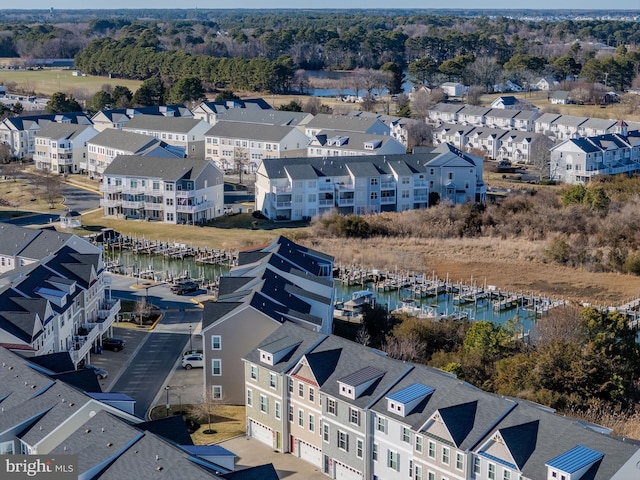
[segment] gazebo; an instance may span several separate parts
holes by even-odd
[[[68,229],[73,228],[77,228],[82,226],[81,218],[81,214],[79,212],[72,210],[68,210],[68,211],[60,215],[60,224],[61,228],[66,228]]]

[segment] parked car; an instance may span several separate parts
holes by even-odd
[[[171,292],[180,295],[196,291],[200,288],[198,282],[187,280],[178,283],[170,287]]]
[[[102,342],[103,349],[107,350],[111,350],[115,352],[119,351],[124,349],[125,345],[125,341],[123,339],[115,338],[105,338]]]
[[[103,379],[107,378],[108,374],[108,371],[97,366],[89,364],[87,364],[83,367],[86,369],[92,370],[99,379]]]
[[[189,370],[193,368],[203,368],[204,364],[203,355],[201,354],[191,354],[183,356],[181,364],[185,369]]]

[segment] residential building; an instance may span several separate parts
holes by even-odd
[[[204,141],[205,133],[209,130],[210,125],[204,121],[195,118],[175,117],[167,117],[159,115],[142,115],[134,115],[122,128],[121,130],[140,134],[152,136],[173,146],[183,149],[186,155],[193,150],[201,145]]]
[[[300,131],[304,133],[306,124],[314,118],[313,114],[302,112],[280,111],[281,110],[250,108],[233,108],[219,114],[213,125],[219,121],[245,123],[267,125],[297,127]]]
[[[105,170],[118,155],[128,155],[162,157],[176,159],[185,157],[184,150],[170,145],[165,142],[151,136],[109,128],[104,130],[87,142],[87,160],[80,163],[81,172],[87,172],[90,178],[96,178],[101,179]]]
[[[102,336],[110,333],[111,327],[120,309],[120,302],[110,300],[106,294],[107,280],[105,280],[102,250],[77,236],[48,230],[35,231],[3,223],[1,227],[3,251],[0,261],[6,268],[0,276],[0,345],[34,356],[58,352],[68,352],[74,365],[89,356],[91,348],[101,344]]]
[[[99,133],[92,125],[82,125],[67,123],[57,123],[53,122],[46,125],[35,134],[35,146],[34,163],[37,169],[59,174],[79,173],[80,163],[86,162],[87,152],[87,143]]]
[[[609,133],[616,133],[616,127],[619,122],[618,120],[594,118],[588,118],[585,122],[579,125],[577,133],[581,136],[588,137],[602,135]]]
[[[463,84],[455,82],[446,82],[442,84],[441,83],[440,88],[450,97],[459,97],[463,95],[467,92],[468,88],[463,85]]]
[[[48,455],[55,466],[65,467],[62,457],[78,455],[72,476],[81,479],[117,479],[132,478],[133,471],[137,479],[161,478],[171,480],[192,479],[196,480],[221,479],[218,473],[225,474],[236,468],[228,462],[215,463],[216,459],[223,458],[220,451],[225,451],[225,459],[234,454],[216,446],[194,446],[183,420],[179,417],[147,422],[113,405],[109,399],[126,397],[121,394],[101,393],[96,381],[97,391],[75,387],[73,382],[82,372],[66,373],[63,381],[55,371],[0,347],[0,382],[3,392],[0,449],[3,458],[9,460],[12,455]]]
[[[513,128],[517,130],[529,132],[535,131],[535,121],[541,114],[536,110],[520,110],[518,114],[514,118],[514,124]]]
[[[551,137],[555,135],[553,128],[554,122],[562,116],[560,114],[550,113],[544,113],[535,120],[535,125],[534,129],[536,133],[541,133]]]
[[[385,135],[361,134],[357,133],[336,131],[321,131],[310,140],[306,153],[308,157],[326,157],[347,156],[370,155],[389,155],[402,154],[406,153],[406,147],[393,137]]]
[[[558,105],[558,104],[563,105],[570,104],[574,103],[573,99],[571,96],[571,92],[562,90],[556,90],[551,92],[549,96],[549,100],[551,104]]]
[[[463,109],[465,105],[452,103],[438,103],[428,110],[428,121],[435,124],[444,123],[458,123],[458,113]]]
[[[155,221],[173,224],[201,224],[224,214],[223,174],[212,161],[188,158],[170,158],[132,155],[118,155],[104,171],[104,177],[100,188],[104,195],[100,205],[104,207],[104,217],[110,217]]]
[[[551,129],[552,135],[557,140],[562,140],[574,137],[580,135],[578,134],[580,127],[589,119],[586,117],[581,117],[566,115],[562,115],[551,123]]]
[[[626,122],[620,121],[616,123],[615,132],[596,136],[571,138],[559,143],[551,148],[550,163],[551,179],[571,184],[585,184],[596,175],[609,175],[624,174],[629,175],[640,172],[640,130],[629,131]]]
[[[254,172],[263,160],[301,156],[305,154],[309,138],[296,127],[276,125],[236,122],[219,121],[208,130],[205,136],[206,158],[212,160],[224,171],[242,169],[245,173]]]
[[[458,118],[457,123],[464,125],[468,125],[483,126],[486,124],[486,116],[490,111],[492,109],[477,106],[465,105],[458,113]]]
[[[232,404],[243,404],[246,399],[244,383],[244,368],[241,361],[242,355],[252,349],[284,323],[293,323],[313,332],[326,334],[332,331],[333,309],[335,294],[332,276],[334,258],[297,244],[283,237],[278,237],[269,244],[240,252],[237,265],[231,269],[229,276],[221,277],[217,301],[204,303],[202,332],[205,364],[203,369],[205,392]],[[255,401],[260,400],[256,393]]]
[[[466,126],[484,126],[506,130],[534,131],[535,127],[535,121],[540,115],[535,109],[515,109],[493,108],[489,109],[467,105],[439,103],[429,110],[428,121],[438,127],[444,124],[458,124]]]
[[[532,89],[536,90],[545,91],[549,91],[554,90],[560,83],[551,77],[541,77],[540,79],[531,85]]]
[[[203,120],[211,125],[215,124],[220,114],[223,114],[232,109],[265,110],[272,110],[272,107],[266,101],[261,98],[254,99],[244,99],[246,100],[237,99],[221,101],[204,101],[192,110],[192,113],[195,118]]]
[[[491,108],[496,109],[506,109],[515,110],[520,109],[520,101],[517,97],[513,96],[500,96],[495,99],[491,104]]]
[[[482,160],[445,144],[428,153],[385,156],[333,157],[329,159],[301,158],[273,160],[263,162],[257,172],[255,185],[256,209],[268,218],[282,221],[299,220],[313,217],[334,209],[345,214],[361,214],[388,211],[400,211],[428,207],[430,194],[433,198],[448,199],[457,203],[467,201],[483,202],[487,190],[482,180]]]
[[[421,120],[394,116],[362,111],[350,111],[347,115],[365,118],[367,117],[379,119],[389,127],[390,131],[389,135],[407,148],[408,146],[410,128],[424,122],[424,119]]]
[[[358,116],[323,114],[318,114],[305,125],[305,134],[308,138],[312,138],[322,131],[331,131],[390,136],[390,127],[376,116]]]
[[[97,131],[103,131],[108,128],[121,129],[126,125],[128,121],[136,115],[153,115],[176,118],[189,118],[194,116],[184,104],[176,104],[174,105],[138,107],[132,108],[110,109],[106,109],[96,113],[91,119]]]
[[[609,430],[555,413],[549,408],[517,399],[487,393],[442,371],[389,358],[383,353],[335,336],[311,335],[296,325],[284,324],[244,357],[247,405],[247,434],[279,452],[292,454],[316,466],[330,478],[351,480],[408,478],[421,480],[466,479],[517,480],[560,479],[620,480],[632,478],[640,457],[640,443],[608,436]]]
[[[35,137],[37,132],[44,126],[52,122],[58,123],[88,125],[92,124],[88,116],[82,112],[70,112],[62,114],[49,114],[25,116],[8,117],[0,122],[0,142],[8,145],[11,149],[11,154],[17,158],[32,158],[35,152]]]

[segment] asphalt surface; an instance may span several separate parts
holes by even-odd
[[[185,381],[176,380],[174,375],[183,369],[179,364],[183,353],[194,342],[189,340],[189,334],[194,335],[199,330],[203,311],[192,301],[193,295],[178,296],[170,292],[168,284],[157,284],[146,289],[144,284],[132,278],[115,275],[111,275],[112,282],[111,293],[112,297],[121,299],[134,300],[148,295],[148,301],[161,309],[163,313],[162,318],[155,328],[143,337],[133,352],[127,347],[127,351],[131,356],[124,365],[109,364],[107,355],[114,353],[114,357],[123,352],[104,352],[105,363],[97,359],[94,363],[109,370],[111,376],[116,376],[116,380],[108,387],[109,391],[125,393],[136,400],[135,414],[144,419],[149,409],[157,403],[164,403],[163,394],[167,385],[184,385]],[[193,386],[201,399],[202,384]],[[170,398],[170,403],[175,403],[175,398]]]

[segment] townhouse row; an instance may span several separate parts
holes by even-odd
[[[550,175],[551,179],[569,184],[586,184],[594,177],[598,175],[631,175],[640,173],[640,130],[629,130],[629,125],[623,121],[616,122],[615,132],[596,136],[575,138],[563,141],[551,148],[550,161]]]
[[[485,202],[486,188],[483,179],[483,159],[447,144],[443,144],[425,153],[323,158],[298,158],[276,159],[263,162],[257,170],[255,186],[256,209],[271,220],[283,221],[308,219],[332,210],[345,214],[360,214],[390,211],[403,211],[426,207],[439,201],[449,201],[453,203]]]
[[[103,336],[111,336],[112,325],[120,310],[120,302],[107,296],[108,284],[104,268],[101,249],[79,237],[50,230],[36,230],[0,223],[0,339],[0,345],[33,356],[53,353],[68,352],[74,367],[83,360],[89,361],[92,349],[101,344]]]
[[[459,480],[466,479],[511,480],[628,480],[636,475],[640,454],[639,443],[612,437],[606,429],[553,413],[551,409],[517,399],[486,393],[442,371],[387,358],[383,353],[332,335],[324,335],[286,322],[244,357],[247,434],[278,452],[292,454],[314,465],[330,478],[354,480],[368,479]]]

